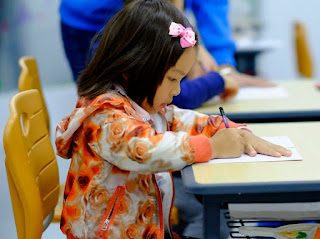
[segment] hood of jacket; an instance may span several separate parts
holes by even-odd
[[[75,133],[81,126],[85,120],[96,112],[97,110],[102,109],[107,105],[120,109],[124,111],[129,115],[133,116],[138,117],[138,116],[132,106],[129,99],[125,96],[116,91],[111,91],[101,95],[92,100],[83,97],[79,97],[77,102],[76,107],[71,114],[61,120],[58,124],[56,130],[55,138],[55,142],[57,150],[57,154],[62,157],[67,159],[71,157],[72,151],[72,145],[73,137]]]

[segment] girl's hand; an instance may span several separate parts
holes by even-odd
[[[244,150],[244,139],[242,135],[241,134],[241,130],[232,128],[227,128],[229,129],[222,129],[215,133],[210,139],[212,150],[212,158],[233,158],[240,157],[242,154]]]
[[[287,156],[291,156],[292,152],[281,146],[273,144],[256,136],[247,130],[227,128],[229,129],[220,129],[214,136],[210,138],[212,149],[212,158],[231,158],[240,157],[244,152],[250,156],[254,157],[258,153],[267,155],[275,157]]]
[[[275,157],[287,156],[291,156],[292,152],[289,150],[279,145],[276,145],[256,136],[252,133],[246,130],[241,130],[240,133],[244,139],[244,152],[250,156],[254,157],[258,153]]]

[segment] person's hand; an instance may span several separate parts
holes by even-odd
[[[241,86],[247,86],[266,87],[271,87],[277,85],[273,82],[269,81],[263,79],[263,78],[255,76],[252,76],[250,75],[237,72],[233,73],[231,73],[230,76],[234,78],[240,85]]]
[[[220,67],[219,72],[224,78],[227,74],[230,78],[231,77],[240,84],[240,88],[242,86],[247,86],[266,87],[271,87],[277,85],[273,82],[265,80],[262,78],[257,76],[253,76],[246,74],[238,72],[233,66],[227,65],[223,65],[221,66]]]
[[[291,156],[292,152],[289,150],[279,145],[276,145],[269,142],[261,138],[246,130],[241,130],[240,133],[244,140],[244,152],[250,156],[253,157],[258,153],[275,157],[287,156]]]
[[[224,101],[227,101],[235,97],[239,90],[240,86],[240,84],[231,76],[227,75],[223,77],[225,84],[224,91],[221,95],[220,93],[220,99]]]
[[[212,158],[231,158],[240,157],[244,153],[248,154],[249,156],[254,157],[258,153],[275,157],[287,156],[291,156],[292,152],[284,147],[277,145],[271,143],[258,137],[252,133],[246,130],[242,129],[233,129],[229,128],[219,130],[214,136],[210,138],[212,149]]]

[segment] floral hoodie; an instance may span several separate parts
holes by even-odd
[[[170,171],[179,170],[192,163],[208,161],[212,154],[211,145],[208,138],[212,136],[219,129],[225,127],[220,116],[209,116],[189,110],[183,110],[173,106],[168,106],[155,115],[150,115],[128,97],[120,90],[111,90],[91,100],[84,98],[79,98],[75,110],[58,124],[56,132],[56,140],[57,154],[64,158],[71,158],[71,162],[65,185],[64,202],[60,225],[62,232],[71,238],[164,238],[164,232],[168,233],[173,237],[169,222],[171,208],[173,203],[174,191],[172,179]],[[229,121],[230,127],[238,127],[235,123]]]

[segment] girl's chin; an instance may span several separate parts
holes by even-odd
[[[158,112],[159,112],[160,108],[155,109],[157,108],[152,108],[146,111],[150,114],[154,114]]]

